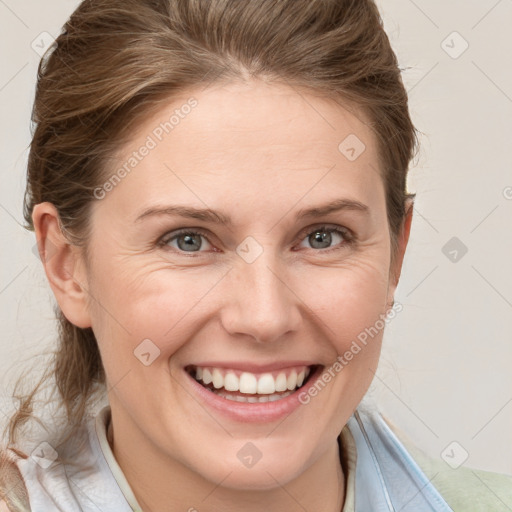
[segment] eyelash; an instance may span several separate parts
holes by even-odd
[[[313,234],[318,231],[324,231],[330,233],[335,233],[340,235],[345,239],[342,243],[330,248],[322,249],[316,249],[312,248],[315,252],[328,253],[342,249],[348,246],[354,245],[357,239],[354,233],[347,228],[338,226],[336,227],[330,227],[326,225],[319,225],[313,228],[307,228],[299,234],[299,244],[306,237]],[[205,231],[199,228],[185,228],[167,233],[160,238],[157,242],[157,246],[164,249],[184,254],[188,257],[195,257],[205,251],[184,251],[167,246],[168,243],[181,236],[186,235],[201,235],[212,245],[213,245]]]

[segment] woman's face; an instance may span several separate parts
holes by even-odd
[[[368,388],[377,365],[381,345],[382,329],[348,360],[344,355],[362,332],[380,322],[392,301],[396,283],[391,277],[389,228],[387,222],[384,185],[380,176],[375,136],[364,123],[335,103],[287,87],[253,82],[210,87],[174,99],[141,126],[112,163],[109,176],[116,174],[93,205],[91,255],[82,280],[90,295],[87,310],[100,350],[107,377],[113,417],[114,439],[131,439],[133,452],[154,452],[213,482],[236,488],[267,488],[290,481],[334,448],[336,438]],[[311,372],[305,387],[284,397],[271,391],[295,386],[293,372]],[[344,360],[312,395],[303,393],[340,357]],[[210,372],[215,384],[197,383],[196,370],[206,382]],[[229,388],[232,399],[221,396]]]

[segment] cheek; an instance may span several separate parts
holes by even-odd
[[[145,339],[156,345],[152,349],[156,354],[159,350],[162,356],[169,357],[193,336],[199,325],[198,319],[205,321],[204,307],[210,302],[206,298],[219,282],[225,273],[225,269],[216,269],[206,272],[199,269],[175,269],[160,261],[152,262],[145,261],[143,265],[111,265],[110,271],[103,270],[102,274],[109,275],[109,279],[95,282],[95,294],[101,298],[101,304],[94,300],[93,328],[97,338],[103,342],[105,349],[120,352],[114,357],[121,358],[128,354],[128,364],[133,364],[133,353]],[[152,344],[145,343],[151,348]]]
[[[331,340],[331,344],[339,355],[350,349],[354,342],[369,341],[368,331],[372,332],[372,343],[368,343],[364,350],[360,351],[357,359],[366,362],[377,357],[380,351],[381,326],[386,310],[386,306],[388,279],[388,273],[385,265],[375,264],[373,260],[362,260],[339,268],[322,269],[322,272],[310,272],[308,288],[302,288],[301,295],[308,307],[318,318],[325,327],[324,331]],[[375,334],[375,325],[379,332]]]

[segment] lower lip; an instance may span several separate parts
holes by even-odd
[[[321,373],[322,367],[318,366],[314,372],[310,376],[306,384],[287,397],[272,402],[254,403],[236,402],[222,397],[204,387],[195,380],[187,371],[183,370],[190,383],[193,390],[202,400],[208,406],[220,412],[231,419],[240,422],[266,423],[280,420],[289,415],[303,404],[299,401],[299,397]]]

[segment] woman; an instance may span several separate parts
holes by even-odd
[[[394,313],[394,297],[409,236],[414,195],[406,192],[406,173],[417,142],[398,65],[372,0],[253,0],[246,2],[231,0],[92,0],[81,3],[41,65],[34,110],[35,130],[29,158],[25,215],[28,228],[34,229],[48,280],[59,306],[60,340],[52,372],[68,422],[31,445],[17,441],[17,434],[32,410],[30,395],[9,424],[10,444],[4,455],[3,497],[6,510],[113,511],[317,510],[321,511],[470,510],[478,498],[486,511],[495,504],[491,496],[469,497],[470,487],[460,472],[430,483],[427,473],[433,463],[403,444],[379,413],[359,406],[377,367],[384,325]],[[92,418],[92,403],[105,396],[109,403]],[[377,333],[363,343],[361,333],[373,326]],[[511,482],[494,477],[504,494]]]

